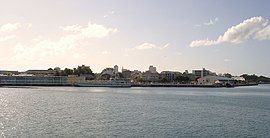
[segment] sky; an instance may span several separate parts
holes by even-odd
[[[124,67],[125,69],[146,71],[150,65],[156,66],[158,71],[167,70],[184,72],[182,71],[205,68],[217,73],[230,73],[234,75],[240,75],[245,73],[270,76],[270,53],[270,14],[269,9],[270,1],[266,0],[189,0],[112,0],[19,0],[0,0],[0,70],[15,70],[24,71],[30,69],[47,69],[51,67],[69,68],[73,68],[83,64],[89,65],[94,72],[101,72],[104,68],[118,65],[120,69]]]

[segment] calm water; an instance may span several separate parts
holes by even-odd
[[[258,86],[233,88],[86,88],[64,87],[38,87],[16,88],[0,88],[0,137],[74,137],[135,137],[270,137],[270,85],[262,85]]]

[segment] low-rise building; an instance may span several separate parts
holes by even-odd
[[[122,69],[122,74],[123,78],[127,78],[130,79],[131,77],[131,71],[126,69]]]
[[[40,85],[49,86],[53,85],[57,86],[62,85],[70,85],[67,81],[67,77],[65,76],[0,76],[0,85]]]
[[[17,71],[12,71],[4,70],[0,70],[0,74],[7,75],[16,75],[21,74]]]
[[[210,75],[211,72],[210,71],[205,69],[204,67],[202,70],[192,70],[192,74],[194,74],[196,78],[202,77]]]
[[[161,78],[164,78],[169,81],[173,81],[175,77],[176,73],[177,72],[169,71],[162,71],[160,74]]]
[[[142,72],[141,78],[142,80],[147,81],[154,82],[159,81],[159,75],[156,71],[156,73],[149,72],[151,71],[147,71],[143,73]]]
[[[101,73],[101,75],[108,75],[112,76],[114,73],[114,69],[112,68],[108,68],[104,69]]]
[[[243,77],[238,76],[235,76],[231,78],[237,81],[245,81],[245,78]]]
[[[225,85],[227,84],[234,85],[234,79],[220,76],[204,76],[206,77],[202,77],[197,80],[198,82],[198,84],[205,85],[212,85],[216,84]]]
[[[137,70],[133,70],[135,71],[131,71],[131,81],[134,82],[138,82],[141,78],[142,74],[141,71]]]
[[[28,70],[24,73],[29,74],[31,74],[35,76],[54,76],[56,72],[55,70]]]
[[[149,65],[149,71],[152,73],[157,73],[156,68],[156,66],[155,68],[152,64],[150,67]]]

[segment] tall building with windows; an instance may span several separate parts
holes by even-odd
[[[157,73],[156,68],[156,66],[155,68],[152,64],[150,67],[149,65],[149,71],[152,73]]]
[[[117,74],[118,72],[118,66],[116,64],[114,67],[114,73]]]
[[[204,67],[202,70],[194,70],[193,69],[192,74],[194,74],[196,78],[207,76],[211,74],[211,72],[210,71],[205,69]]]

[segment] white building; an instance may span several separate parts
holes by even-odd
[[[114,69],[112,68],[108,68],[104,69],[101,73],[101,75],[105,75],[106,74],[112,76],[114,73]]]
[[[245,81],[245,78],[243,77],[238,76],[235,76],[231,78],[238,81]]]
[[[117,74],[118,72],[118,66],[116,64],[114,67],[114,73]]]
[[[157,73],[156,68],[157,67],[155,67],[151,65],[150,67],[149,65],[149,71],[152,73]]]
[[[161,77],[164,78],[165,78],[169,81],[173,81],[173,78],[174,80],[176,73],[177,75],[177,72],[169,71],[162,71],[160,74]]]
[[[147,72],[143,72],[141,75],[141,78],[145,81],[149,81],[154,82],[159,80],[159,75],[156,71],[156,73],[152,73],[149,71],[145,71]]]
[[[204,76],[206,77],[202,77],[197,80],[198,82],[198,84],[207,85],[219,84],[224,85],[229,84],[234,85],[234,79],[220,76]]]

